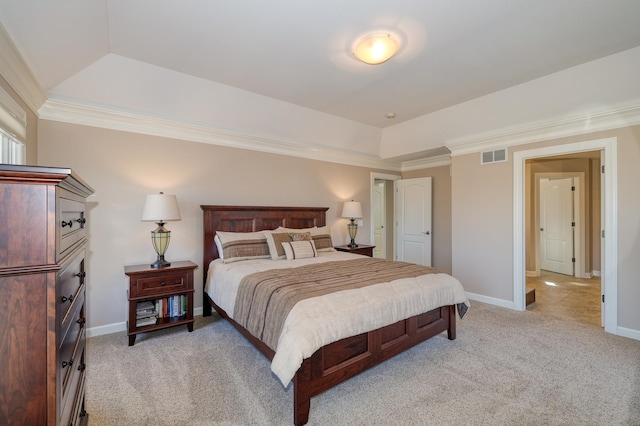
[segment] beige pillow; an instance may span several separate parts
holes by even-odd
[[[285,252],[287,260],[291,260],[309,258],[317,257],[317,252],[315,246],[314,241],[310,240],[302,240],[300,241],[295,241],[285,242],[281,243]]]
[[[311,234],[308,232],[275,232],[264,231],[272,260],[279,260],[287,258],[282,244],[284,242],[311,240]]]
[[[316,249],[319,252],[326,252],[335,251],[332,241],[331,234],[329,226],[325,226],[300,229],[288,228],[280,227],[276,229],[276,232],[309,232],[311,235],[315,243]]]
[[[222,249],[222,259],[224,263],[229,263],[244,260],[270,258],[269,248],[264,232],[235,232],[217,231],[216,234],[220,242]]]

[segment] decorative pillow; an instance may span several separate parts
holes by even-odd
[[[289,232],[289,235],[291,239],[291,241],[311,241],[312,237],[310,232],[298,232],[300,233],[293,232]]]
[[[290,260],[317,257],[317,252],[315,246],[314,241],[305,240],[301,241],[297,241],[285,242],[281,243],[284,249],[286,256],[287,260]]]
[[[286,257],[284,249],[282,246],[282,242],[288,242],[292,241],[292,239],[288,232],[264,232],[268,246],[270,254],[271,259],[274,260],[285,259]]]
[[[216,234],[220,241],[222,248],[222,258],[224,263],[229,263],[243,260],[269,258],[270,256],[269,247],[267,243],[266,237],[264,232],[231,232],[217,231]]]
[[[300,232],[304,233],[309,232],[311,235],[315,244],[317,252],[328,252],[335,251],[332,241],[331,234],[329,226],[323,226],[321,227],[317,227],[300,229],[286,228],[280,227],[275,231],[281,232],[285,231],[292,232]]]

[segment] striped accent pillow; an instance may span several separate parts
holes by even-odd
[[[299,241],[283,242],[282,245],[284,249],[286,256],[287,260],[290,260],[317,257],[317,253],[314,241],[305,240],[303,241]]]
[[[217,231],[216,233],[221,243],[223,254],[222,258],[224,263],[229,263],[244,260],[270,258],[270,253],[266,238],[263,232],[249,232],[245,233],[237,232],[229,232]]]

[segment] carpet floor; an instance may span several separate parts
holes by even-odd
[[[449,341],[444,333],[312,399],[309,425],[640,425],[640,342],[606,333],[599,327],[559,320],[533,312],[518,312],[473,301],[466,319],[458,321],[457,340]],[[270,371],[269,362],[228,323],[215,314],[208,318],[197,317],[193,333],[181,327],[140,335],[134,346],[129,347],[124,332],[90,338],[87,342],[86,406],[90,425],[292,425],[293,385],[285,389]]]

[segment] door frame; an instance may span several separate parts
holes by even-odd
[[[578,211],[574,211],[574,218],[575,224],[573,242],[575,255],[574,276],[581,278],[591,278],[590,273],[587,277],[585,266],[588,263],[586,257],[587,250],[586,245],[586,231],[585,176],[584,172],[544,172],[542,173],[534,173],[535,195],[536,209],[533,210],[534,214],[534,229],[540,229],[540,180],[545,178],[552,179],[573,178],[576,189],[573,198],[574,210],[576,206]],[[540,276],[541,264],[540,254],[541,246],[539,232],[536,232],[534,237],[535,263],[535,276]]]
[[[399,175],[379,173],[377,172],[370,172],[370,206],[373,206],[374,200],[374,196],[373,192],[376,180],[382,180],[393,181],[400,180],[402,177]],[[389,238],[389,227],[387,227],[385,231],[386,240],[388,245],[389,241],[393,241],[393,257],[395,260],[396,252],[396,247],[395,238]],[[373,244],[374,238],[374,231],[373,227],[374,219],[374,214],[373,209],[370,209],[370,224],[371,222],[370,240]],[[385,203],[393,203],[395,206],[395,191],[391,200],[390,201],[387,196],[385,199]],[[394,225],[396,220],[395,215],[395,208],[393,209],[394,213],[393,221]]]
[[[603,287],[606,295],[604,305],[604,331],[614,334],[619,334],[617,321],[618,301],[618,286],[617,267],[618,261],[617,244],[618,240],[617,211],[617,137],[608,138],[565,144],[514,152],[514,194],[513,239],[514,255],[513,259],[514,285],[513,289],[514,309],[522,311],[526,310],[525,287],[525,181],[525,163],[527,159],[546,157],[557,155],[591,151],[604,151],[604,160],[601,165],[605,172],[602,176],[604,183],[601,189],[601,202],[604,207],[601,236],[605,236],[601,245],[601,258]]]

